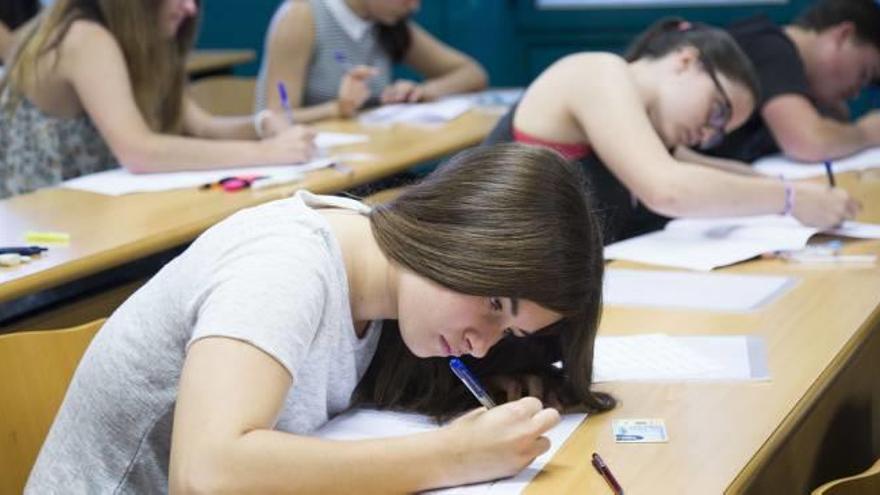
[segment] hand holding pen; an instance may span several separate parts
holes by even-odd
[[[334,55],[336,62],[345,70],[345,74],[341,80],[339,90],[337,94],[337,103],[340,117],[348,118],[354,116],[360,108],[362,108],[371,96],[371,91],[368,85],[369,80],[377,75],[378,71],[376,68],[364,65],[351,65],[344,53],[337,51]]]
[[[466,483],[482,481],[515,475],[540,455],[550,449],[550,441],[543,435],[560,421],[559,413],[554,409],[544,408],[540,400],[530,397],[496,406],[475,377],[459,358],[452,358],[449,366],[466,387],[483,406],[460,417],[443,430],[444,434],[452,436],[446,442],[456,450],[454,457],[462,461],[455,467],[461,470],[456,483]]]
[[[488,410],[481,407],[462,416],[439,431],[447,437],[444,441],[452,450],[453,457],[460,460],[451,468],[456,475],[455,484],[468,483],[513,476],[550,448],[550,441],[543,435],[560,422],[559,413],[554,409],[544,409],[539,399],[527,397],[517,401],[505,403]]]

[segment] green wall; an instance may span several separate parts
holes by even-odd
[[[566,54],[586,50],[622,51],[635,35],[657,19],[670,15],[677,15],[695,21],[724,25],[736,19],[763,12],[780,23],[788,21],[811,2],[803,0],[757,2],[745,5],[692,7],[668,8],[608,8],[561,10],[538,10],[533,0],[423,0],[421,9],[415,18],[431,32],[448,43],[472,55],[486,67],[495,86],[524,86],[553,61]],[[203,0],[204,15],[198,46],[205,48],[253,48],[260,53],[266,28],[280,0]],[[259,67],[256,62],[237,69],[240,74],[254,75]],[[857,111],[864,108],[869,100],[865,96],[856,106]]]

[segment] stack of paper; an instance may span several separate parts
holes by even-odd
[[[780,176],[793,180],[823,176],[827,174],[823,163],[808,163],[795,161],[780,155],[775,155],[760,159],[753,164],[756,170],[767,175],[776,177]],[[880,148],[872,148],[848,157],[833,161],[833,172],[838,173],[850,171],[857,171],[880,167]]]
[[[794,279],[790,277],[709,273],[607,269],[604,278],[603,301],[606,305],[617,306],[629,306],[718,311],[751,311],[769,302],[794,285]]]
[[[467,97],[453,97],[429,103],[406,103],[385,105],[361,114],[359,118],[359,122],[366,125],[388,125],[401,123],[412,124],[440,124],[448,122],[458,117],[474,107],[476,101]]]
[[[805,247],[809,238],[820,231],[815,228],[803,226],[794,218],[775,215],[706,219],[678,219],[668,223],[663,230],[621,241],[605,247],[605,259],[616,259],[706,271],[749,259],[764,253],[785,250],[797,250]],[[880,239],[880,226],[855,222],[845,222],[842,227],[823,231],[827,234],[866,239]]]
[[[63,183],[62,187],[115,196],[141,192],[157,192],[177,189],[198,187],[204,184],[214,183],[226,177],[258,175],[269,177],[273,182],[282,181],[293,182],[302,178],[306,172],[327,167],[336,161],[336,157],[331,156],[331,148],[338,146],[357,144],[369,141],[368,135],[330,132],[319,132],[315,138],[315,144],[319,150],[319,158],[303,164],[259,167],[243,167],[197,171],[189,171],[148,174],[133,174],[121,168],[88,175],[69,180]]]
[[[762,380],[769,379],[766,350],[762,339],[748,336],[720,336],[672,337],[662,334],[643,334],[628,336],[598,336],[595,343],[593,382],[624,381],[678,381],[711,380]]]
[[[257,175],[269,177],[274,180],[279,179],[288,179],[292,182],[298,180],[308,171],[325,168],[334,163],[334,159],[324,158],[298,165],[232,168],[203,171],[144,174],[133,174],[122,168],[95,173],[63,182],[62,187],[115,196],[143,192],[157,192],[185,188],[195,188],[205,184],[214,183],[226,177]]]
[[[430,419],[421,415],[365,409],[356,409],[336,417],[315,432],[318,437],[339,440],[357,440],[408,435],[427,432],[440,427]],[[464,486],[430,491],[429,493],[449,495],[482,494],[519,494],[551,458],[585,418],[584,414],[563,415],[562,421],[545,435],[551,440],[551,447],[549,451],[538,457],[527,467],[517,475],[511,478]]]

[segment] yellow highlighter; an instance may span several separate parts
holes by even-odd
[[[69,233],[61,232],[47,232],[29,231],[25,233],[25,241],[29,243],[47,243],[64,244],[69,243],[71,237]]]

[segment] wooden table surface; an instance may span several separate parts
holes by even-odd
[[[298,189],[305,188],[317,193],[334,193],[399,173],[419,163],[441,157],[478,143],[486,136],[498,119],[497,115],[474,110],[443,126],[431,128],[399,125],[384,128],[364,127],[352,121],[332,121],[317,126],[320,130],[369,134],[370,142],[336,148],[336,153],[357,153],[369,159],[347,162],[353,173],[343,173],[334,168],[310,172],[304,181],[294,185],[232,193],[186,189],[157,193],[134,194],[114,197],[60,188],[46,189],[0,201],[0,245],[23,245],[25,231],[61,231],[71,234],[70,245],[51,247],[49,252],[27,264],[9,268],[0,268],[0,303],[53,287],[187,243],[216,222],[243,208],[288,196]]]

